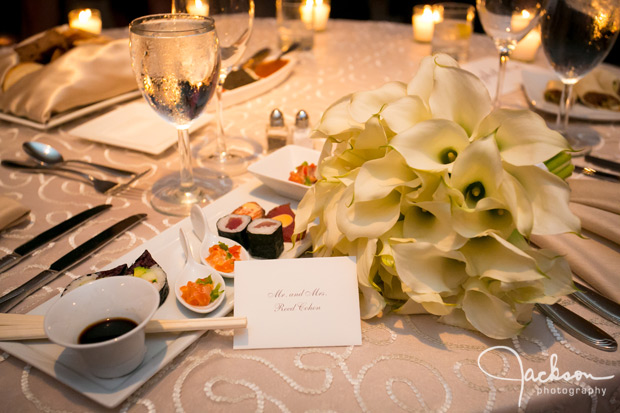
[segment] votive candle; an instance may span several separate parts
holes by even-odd
[[[102,29],[102,23],[101,16],[99,10],[95,9],[78,9],[69,11],[69,26],[72,28],[79,29],[90,32],[96,34],[100,34]]]
[[[187,13],[192,15],[207,16],[209,15],[209,5],[207,0],[203,1],[199,0],[189,0],[186,7]]]
[[[435,19],[431,5],[420,5],[414,7],[414,11],[412,20],[414,36],[414,40],[420,42],[431,42],[433,36]]]
[[[528,62],[533,61],[536,57],[537,52],[541,44],[541,35],[539,27],[533,29],[519,42],[514,50],[511,55],[512,58],[523,61]]]

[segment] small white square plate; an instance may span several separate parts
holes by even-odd
[[[318,164],[320,152],[309,148],[293,145],[288,145],[275,151],[269,155],[250,165],[247,169],[266,185],[279,194],[299,201],[310,187],[297,183],[288,180],[291,172],[296,170],[296,167],[304,162]]]

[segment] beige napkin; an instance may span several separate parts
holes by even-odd
[[[553,236],[533,236],[532,240],[536,245],[553,250],[565,256],[569,263],[573,272],[586,283],[610,298],[620,303],[620,184],[609,182],[587,179],[569,179],[571,190],[571,209],[581,220],[583,235],[587,238],[582,238],[573,234],[565,234]]]
[[[44,123],[54,114],[107,99],[137,89],[136,81],[131,67],[128,40],[120,39],[104,44],[83,44],[73,48],[57,59],[45,65],[39,70],[24,76],[4,92],[0,92],[0,109],[4,112]],[[15,52],[0,57],[0,76],[6,76],[9,69],[17,64],[18,59]]]
[[[6,197],[0,195],[0,231],[17,224],[27,217],[30,213],[30,209],[29,209],[16,200]]]

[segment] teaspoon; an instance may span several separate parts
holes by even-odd
[[[39,142],[28,141],[28,142],[23,143],[22,147],[25,152],[39,163],[46,166],[61,166],[70,163],[77,163],[94,167],[106,172],[119,175],[131,176],[136,174],[135,172],[121,169],[114,168],[109,166],[99,164],[80,160],[65,160],[58,150],[49,145]]]

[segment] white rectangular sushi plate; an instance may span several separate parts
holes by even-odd
[[[116,407],[185,349],[199,338],[205,332],[189,332],[178,334],[147,334],[147,352],[144,360],[140,367],[128,375],[114,379],[102,379],[91,375],[82,365],[80,361],[62,347],[45,340],[18,342],[0,342],[1,349],[35,367],[91,399],[108,408]],[[112,263],[109,267],[132,262],[147,248],[166,272],[171,291],[164,303],[155,314],[154,319],[179,319],[204,317],[188,310],[177,302],[173,290],[176,275],[183,267],[185,259],[178,238],[179,228],[183,228],[191,234],[191,222],[186,218]],[[245,202],[254,201],[258,203],[267,211],[278,205],[289,203],[294,210],[298,204],[275,193],[256,179],[252,179],[204,208],[205,215],[209,218],[209,225],[214,232],[217,218],[230,213]],[[221,317],[226,315],[233,309],[234,284],[232,279],[226,279],[226,297],[221,306],[206,317]],[[293,247],[292,243],[285,243],[285,250],[280,258],[294,258],[302,254],[311,244],[311,238],[307,237]],[[44,314],[54,301],[58,299],[58,295],[33,310],[31,314]],[[191,236],[196,247],[198,247],[198,240]]]

